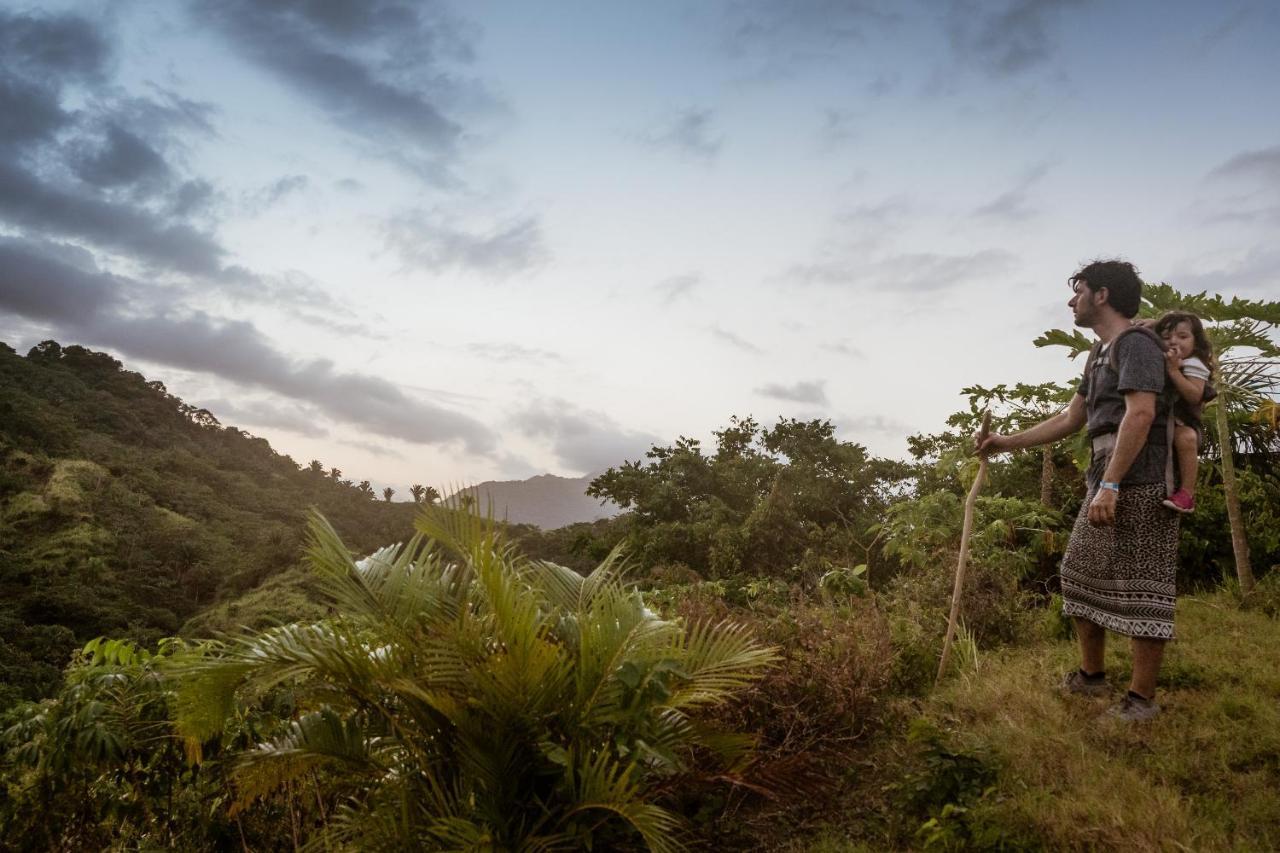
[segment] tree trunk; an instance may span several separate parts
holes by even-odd
[[[1052,507],[1052,482],[1055,469],[1053,461],[1053,447],[1051,443],[1042,447],[1042,465],[1040,485],[1040,501],[1047,509]]]
[[[1240,506],[1238,486],[1235,475],[1232,444],[1226,409],[1225,392],[1216,399],[1216,424],[1221,454],[1223,483],[1237,575],[1242,595],[1252,591],[1255,581],[1251,567],[1248,545]]]

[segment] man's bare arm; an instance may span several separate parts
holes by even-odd
[[[1082,395],[1076,394],[1066,409],[1030,428],[1021,432],[1009,435],[991,434],[978,449],[979,454],[993,453],[1033,447],[1054,442],[1071,435],[1080,429],[1086,422],[1086,402]]]
[[[1102,480],[1110,482],[1120,482],[1129,470],[1141,449],[1147,442],[1147,437],[1155,415],[1156,394],[1152,392],[1142,391],[1125,392],[1126,409],[1117,434],[1115,447],[1111,452]]]

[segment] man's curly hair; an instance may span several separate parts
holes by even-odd
[[[1096,292],[1104,288],[1108,290],[1108,304],[1128,319],[1137,315],[1141,302],[1142,281],[1136,268],[1129,262],[1118,260],[1100,260],[1088,263],[1067,280],[1074,286],[1078,283],[1087,286],[1091,291]]]

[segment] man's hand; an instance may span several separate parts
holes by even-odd
[[[1178,353],[1177,349],[1172,347],[1164,352],[1166,370],[1168,375],[1172,376],[1180,373],[1182,365],[1182,360]]]
[[[1011,436],[1006,436],[996,433],[989,433],[986,437],[977,443],[976,450],[976,455],[983,457],[993,454],[1015,449]]]
[[[1095,527],[1104,527],[1113,526],[1115,522],[1116,508],[1118,493],[1113,490],[1100,488],[1096,493],[1088,508],[1088,522]]]

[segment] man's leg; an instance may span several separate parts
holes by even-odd
[[[1079,617],[1073,619],[1081,654],[1081,670],[1090,675],[1102,672],[1105,667],[1105,629],[1089,620]]]
[[[1157,680],[1167,640],[1159,639],[1133,637],[1131,641],[1133,664],[1130,690],[1147,699],[1155,697]]]

